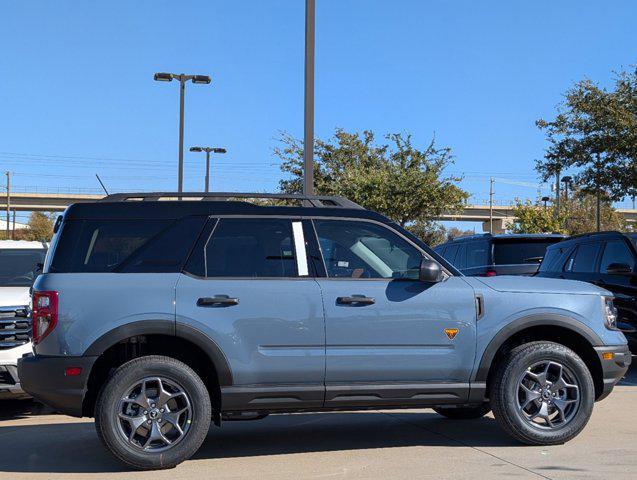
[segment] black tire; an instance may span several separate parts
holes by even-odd
[[[560,344],[546,341],[526,343],[514,349],[499,364],[495,373],[490,390],[490,403],[496,420],[507,433],[523,443],[531,445],[548,445],[563,444],[578,435],[586,425],[591,416],[595,397],[594,383],[588,368],[579,356],[570,349]],[[566,370],[571,378],[568,385],[578,385],[577,393],[579,400],[570,402],[574,406],[562,409],[571,409],[569,414],[557,419],[555,426],[551,426],[543,419],[543,425],[537,425],[530,421],[521,409],[521,405],[527,402],[531,409],[536,408],[539,412],[545,398],[541,396],[536,400],[528,401],[543,390],[537,383],[537,392],[527,398],[521,399],[520,394],[521,390],[520,381],[531,371],[530,367],[538,364],[541,369],[544,362],[553,364],[554,377]],[[546,393],[549,409],[552,401],[555,406],[555,399],[551,399],[550,389]],[[572,396],[576,390],[569,386]],[[561,370],[554,365],[562,365]],[[562,419],[568,420],[560,424]],[[553,406],[554,412],[558,411]]]
[[[125,464],[137,470],[151,470],[172,468],[192,456],[199,448],[205,439],[210,426],[211,416],[211,403],[206,387],[198,375],[188,365],[169,357],[153,355],[134,359],[119,367],[107,381],[99,393],[95,409],[95,425],[99,438],[110,452]],[[182,402],[188,402],[187,421],[177,413],[177,406],[173,408],[178,422],[183,421],[183,435],[177,432],[178,440],[173,439],[174,445],[166,444],[166,450],[149,452],[142,450],[141,446],[130,441],[126,437],[118,414],[121,410],[121,402],[130,386],[147,378],[159,377],[165,382],[157,385],[178,385],[185,395],[176,397]],[[172,432],[172,423],[163,422],[160,414],[158,428],[160,432],[162,428],[169,426]],[[144,422],[134,431],[144,431],[146,427]],[[146,389],[154,380],[145,380],[143,384]],[[141,410],[135,402],[128,403]],[[151,431],[147,430],[150,438]],[[157,407],[154,412],[147,413],[157,413]]]
[[[460,420],[477,419],[482,417],[490,412],[491,408],[487,402],[481,405],[473,407],[438,407],[432,408],[435,412],[449,419]]]

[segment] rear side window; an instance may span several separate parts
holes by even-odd
[[[298,276],[295,245],[293,240],[292,221],[285,219],[269,219],[244,218],[240,219],[220,219],[214,229],[204,248],[203,266],[207,277],[241,277],[256,278],[279,277],[294,277]]]
[[[163,272],[180,271],[186,256],[197,237],[206,218],[192,217],[176,221],[171,220],[120,219],[114,220],[71,220],[64,223],[49,270],[52,273],[109,272],[119,271],[126,272]]]
[[[595,271],[595,265],[600,246],[600,242],[596,242],[592,243],[588,243],[580,244],[572,253],[564,266],[564,270],[573,273],[590,273]]]

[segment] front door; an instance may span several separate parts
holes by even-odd
[[[177,328],[184,324],[194,328],[217,344],[229,363],[233,385],[222,386],[223,410],[252,410],[294,407],[319,407],[323,405],[325,360],[324,353],[325,332],[320,288],[309,270],[301,221],[275,218],[213,218],[188,261],[185,274],[179,278],[176,295]]]
[[[418,280],[418,271],[424,252],[397,232],[382,224],[366,221],[316,219],[314,225],[327,276],[318,279],[322,291],[326,325],[326,406],[361,405],[376,401],[379,405],[404,404],[422,404],[456,402],[467,398],[470,375],[474,360],[476,340],[476,307],[473,289],[461,277],[450,276],[440,283],[425,283]]]

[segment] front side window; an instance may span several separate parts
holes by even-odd
[[[605,273],[610,265],[615,264],[622,264],[627,265],[633,270],[635,261],[632,253],[626,243],[620,240],[616,240],[607,242],[603,253],[600,268],[601,273]]]
[[[400,236],[385,227],[368,222],[356,221],[328,220],[315,220],[314,224],[327,272],[328,277],[339,278],[412,279],[417,279],[421,261],[423,257],[420,251]]]
[[[295,277],[299,276],[297,265],[297,255],[291,221],[286,219],[254,218],[229,219],[225,218],[219,220],[214,229],[204,248],[204,269],[207,277],[243,277],[251,278],[284,277]]]

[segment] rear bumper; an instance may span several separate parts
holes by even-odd
[[[24,357],[18,361],[18,372],[23,390],[41,402],[64,414],[78,417],[82,417],[82,404],[86,392],[88,378],[93,365],[98,357],[76,357],[66,356],[62,357],[42,356],[37,355]],[[76,376],[65,376],[67,367],[80,367],[82,372]]]
[[[632,358],[628,345],[622,345],[620,346],[606,346],[594,347],[596,351],[602,367],[603,379],[603,389],[602,394],[598,397],[598,401],[604,399],[610,394],[614,387],[623,377],[631,364]],[[604,354],[612,354],[612,358],[604,358]]]

